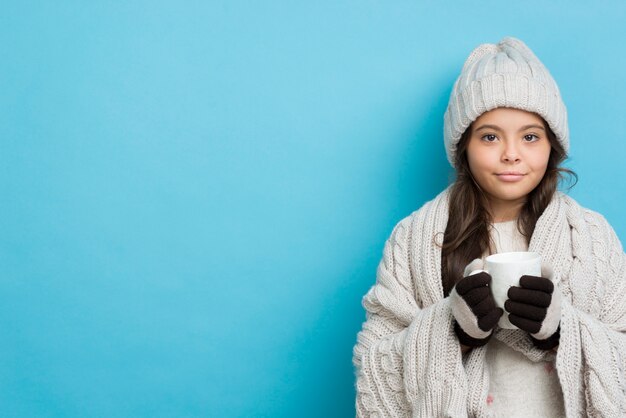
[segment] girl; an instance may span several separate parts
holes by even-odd
[[[626,416],[626,255],[613,229],[601,215],[583,207],[556,188],[563,174],[576,174],[559,166],[569,150],[567,113],[557,85],[546,68],[521,40],[508,36],[496,44],[482,44],[471,52],[453,88],[444,118],[444,141],[449,162],[456,170],[456,181],[433,199],[399,222],[386,242],[375,283],[361,301],[367,313],[352,353],[356,372],[356,411],[362,417],[569,416]],[[521,276],[520,286],[510,288],[504,310],[496,306],[490,289],[491,279],[488,273],[469,274],[479,268],[487,255],[506,251],[534,251],[542,254],[542,276]],[[517,329],[501,329],[496,323],[504,314]]]

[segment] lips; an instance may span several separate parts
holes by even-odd
[[[521,180],[524,176],[525,174],[517,172],[502,172],[504,173],[499,173],[495,175],[502,181],[509,182],[515,182]]]

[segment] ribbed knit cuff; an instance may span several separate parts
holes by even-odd
[[[484,345],[488,342],[491,337],[493,333],[486,337],[482,339],[477,339],[472,337],[466,333],[465,333],[456,320],[454,320],[454,330],[460,343],[467,346],[474,347],[479,347]]]
[[[560,336],[560,323],[558,327],[554,334],[546,339],[542,340],[537,339],[530,335],[530,337],[535,347],[545,350],[549,350],[555,348],[559,344]]]

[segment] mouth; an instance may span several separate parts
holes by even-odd
[[[524,173],[516,172],[504,172],[500,173],[496,173],[496,176],[502,181],[509,182],[513,182],[521,180],[525,175]]]

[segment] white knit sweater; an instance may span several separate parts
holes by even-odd
[[[399,222],[384,246],[383,257],[378,267],[376,282],[363,298],[366,316],[353,351],[353,361],[356,373],[356,416],[381,417],[494,416],[489,403],[490,376],[486,359],[487,347],[476,348],[463,356],[453,330],[448,297],[444,299],[441,278],[441,244],[448,217],[448,189]],[[626,416],[626,273],[626,256],[614,231],[600,214],[581,207],[570,197],[558,192],[538,221],[528,249],[539,252],[561,279],[560,290],[563,294],[560,341],[555,364],[562,391],[566,416]],[[534,348],[526,332],[497,328],[493,338],[535,362],[549,360],[555,353]]]

